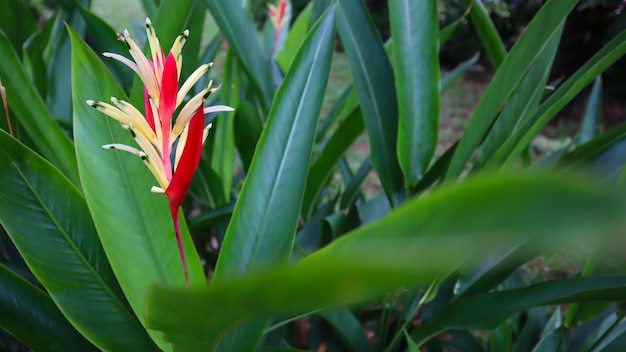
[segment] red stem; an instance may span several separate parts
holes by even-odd
[[[174,225],[179,252],[183,268],[185,280],[187,285],[189,286],[189,277],[187,264],[183,246],[178,214],[178,208],[171,207],[170,205],[170,209]]]

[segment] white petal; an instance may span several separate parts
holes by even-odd
[[[165,193],[165,191],[160,187],[154,186],[151,188],[151,192],[156,193]]]
[[[136,63],[122,55],[114,53],[104,52],[102,55],[106,57],[114,59],[124,64],[130,68],[136,73],[139,75],[139,69]]]
[[[234,111],[235,109],[229,106],[223,105],[213,105],[215,106],[204,107],[204,111],[203,109],[204,114],[208,114],[218,112],[227,112]]]
[[[177,98],[176,106],[178,107],[182,102],[185,97],[189,91],[197,82],[208,70],[212,65],[212,63],[202,65],[195,70],[187,79],[178,91]]]
[[[102,146],[102,148],[107,149],[114,149],[123,151],[128,152],[137,156],[143,159],[147,158],[146,154],[142,151],[130,146],[122,144],[115,143],[113,144],[107,144]]]
[[[201,107],[208,92],[207,88],[190,99],[181,110],[172,129],[172,134],[174,137],[180,135],[183,129],[189,122],[197,110]]]
[[[118,100],[112,96],[111,100],[118,108],[129,116],[132,127],[133,126],[137,129],[137,133],[138,132],[145,136],[149,141],[156,142],[156,137],[154,132],[143,115],[134,106],[127,102],[122,100]]]

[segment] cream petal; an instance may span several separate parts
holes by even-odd
[[[154,132],[144,117],[139,110],[137,110],[134,106],[127,102],[122,100],[118,100],[112,96],[111,100],[118,108],[129,116],[131,124],[136,128],[139,133],[143,135],[147,139],[156,144],[156,136]]]
[[[193,116],[197,109],[201,107],[206,97],[209,92],[208,87],[190,99],[183,107],[180,112],[172,129],[172,134],[174,137],[180,135],[185,126],[187,125]]]
[[[181,104],[183,100],[190,90],[204,74],[206,74],[213,63],[207,63],[209,64],[204,64],[197,68],[187,79],[181,87],[178,92],[176,105],[177,107]]]
[[[204,114],[208,114],[218,112],[227,112],[234,111],[235,109],[229,106],[223,105],[214,105],[212,106],[204,107],[204,111],[203,109]]]

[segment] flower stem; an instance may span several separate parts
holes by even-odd
[[[181,236],[178,212],[178,208],[170,206],[170,209],[174,225],[178,247],[183,269],[185,280],[187,285],[189,286],[189,277],[187,264],[182,241],[182,236]]]

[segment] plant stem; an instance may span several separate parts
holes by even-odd
[[[173,220],[177,243],[182,264],[185,280],[187,285],[189,286],[189,277],[187,264],[182,241],[182,236],[181,236],[178,212],[178,208],[170,206],[171,215]]]

